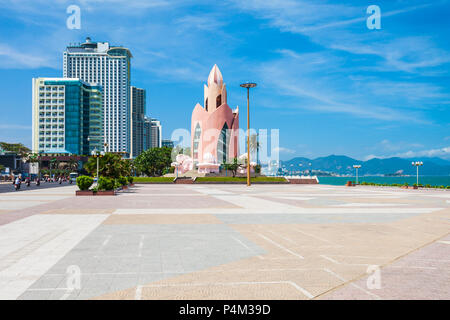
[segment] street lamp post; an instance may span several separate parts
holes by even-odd
[[[103,156],[104,154],[104,152],[99,152],[96,147],[92,152],[93,153],[91,153],[94,158],[98,158],[96,159],[97,161],[97,168],[96,172],[97,172],[96,176],[97,180],[97,184],[98,184],[99,176],[99,158]]]
[[[240,85],[242,87],[247,89],[247,186],[251,186],[250,179],[250,119],[249,100],[249,94],[250,88],[253,88],[257,86],[257,84],[248,82]]]
[[[416,167],[416,184],[418,187],[419,183],[419,166],[423,166],[423,162],[421,161],[415,161],[417,162],[412,162],[412,165]]]
[[[356,184],[358,184],[358,169],[361,168],[361,165],[353,165],[353,168],[357,169],[356,170]]]

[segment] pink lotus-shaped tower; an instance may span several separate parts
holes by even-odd
[[[237,107],[234,111],[227,105],[227,95],[226,86],[223,82],[222,74],[216,64],[214,65],[209,75],[207,85],[204,86],[204,107],[197,103],[192,113],[191,130],[191,146],[193,162],[204,172],[213,172],[217,170],[212,168],[237,157],[239,150],[238,140],[239,120],[239,112]]]

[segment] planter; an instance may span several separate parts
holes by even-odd
[[[182,177],[184,178],[175,178],[173,182],[177,184],[193,184],[194,180],[193,182],[192,178],[186,178]]]
[[[94,194],[95,193],[91,190],[77,190],[76,192],[76,196],[93,196]]]
[[[299,179],[293,178],[295,179],[288,179],[289,183],[292,184],[318,184],[318,180],[316,179],[307,179],[297,178]]]
[[[123,191],[124,190],[128,189],[128,187],[129,186],[125,185],[123,186],[122,187]]]
[[[116,194],[114,190],[100,191],[101,190],[97,191],[95,195],[98,196],[114,196]]]

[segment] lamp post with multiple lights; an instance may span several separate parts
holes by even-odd
[[[104,151],[100,152],[95,148],[91,153],[94,158],[97,158],[97,171],[96,169],[97,173],[96,178],[97,178],[97,182],[98,184],[99,176],[99,158],[104,156],[105,153],[103,152]]]
[[[257,86],[257,84],[248,82],[240,85],[242,87],[247,89],[247,186],[251,186],[250,179],[250,119],[249,100],[249,94],[250,88],[253,88]]]
[[[418,187],[419,184],[419,166],[423,166],[423,162],[421,161],[414,161],[416,162],[412,162],[412,165],[416,167],[416,180],[417,178],[416,183]]]
[[[356,184],[358,184],[358,169],[361,168],[361,165],[353,165],[353,168],[357,169],[356,170]]]

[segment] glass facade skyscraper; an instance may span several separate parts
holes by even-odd
[[[33,153],[68,153],[80,155],[89,155],[93,149],[102,150],[103,144],[103,121],[102,90],[100,86],[92,86],[78,79],[58,78],[34,78],[33,83]]]
[[[144,138],[144,131],[146,108],[146,91],[143,89],[131,86],[131,115],[132,119],[131,124],[131,155],[133,158],[138,156],[140,154],[146,149]]]
[[[130,129],[131,123],[130,100],[130,61],[132,56],[130,51],[126,48],[118,46],[112,46],[107,42],[92,42],[90,38],[87,38],[85,43],[78,45],[69,45],[64,53],[63,76],[66,78],[78,78],[89,83],[101,85],[103,92],[103,113],[104,141],[106,145],[105,151],[130,153],[131,147],[131,134]]]

